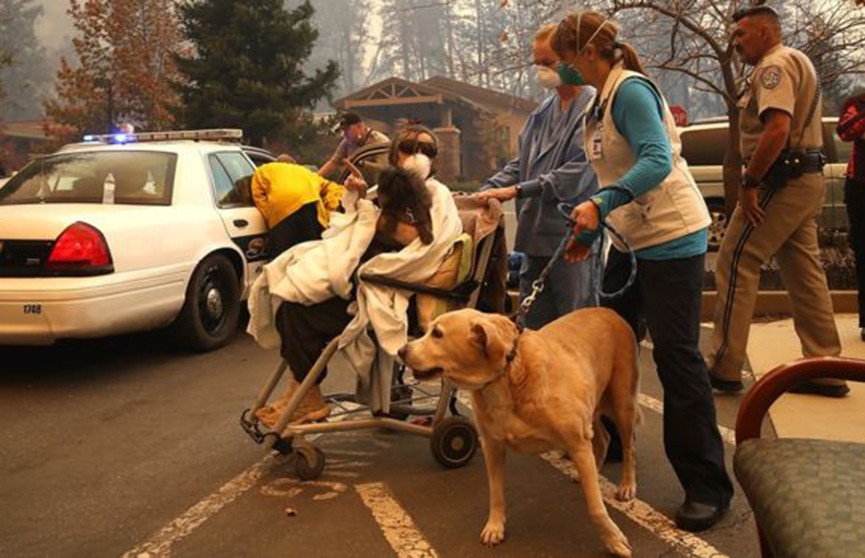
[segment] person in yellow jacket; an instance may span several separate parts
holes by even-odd
[[[320,239],[322,231],[328,226],[331,211],[337,209],[345,189],[337,183],[330,181],[301,165],[287,161],[282,155],[277,162],[265,164],[257,168],[253,175],[251,185],[253,201],[265,219],[269,229],[268,254],[273,258],[295,245],[306,241]]]

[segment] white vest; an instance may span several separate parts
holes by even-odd
[[[637,250],[661,244],[698,231],[708,226],[711,221],[706,205],[681,153],[681,143],[673,117],[665,100],[661,97],[664,103],[664,125],[671,142],[673,167],[670,173],[659,185],[633,201],[617,208],[608,215],[607,221]],[[600,189],[615,184],[635,165],[635,155],[627,140],[619,133],[613,121],[612,108],[618,88],[626,79],[633,78],[643,79],[657,90],[653,83],[641,74],[624,69],[620,64],[613,68],[595,105],[604,109],[599,121],[590,108],[585,128],[585,144],[588,157],[598,178]],[[625,250],[614,236],[613,241],[620,250]]]

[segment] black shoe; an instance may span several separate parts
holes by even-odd
[[[849,393],[850,389],[846,384],[836,384],[838,385],[823,384],[810,381],[804,381],[794,386],[787,391],[791,393],[820,395],[826,397],[839,398],[843,398]]]
[[[675,522],[678,528],[686,531],[697,532],[706,530],[714,526],[723,516],[729,508],[700,503],[686,499],[683,505],[676,511]]]
[[[745,388],[741,380],[727,380],[719,378],[714,375],[709,371],[709,377],[712,388],[720,392],[727,394],[734,394],[742,391]]]

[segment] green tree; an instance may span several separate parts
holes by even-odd
[[[309,1],[288,12],[280,0],[258,0],[254,2],[239,2],[235,0],[188,1],[179,7],[182,30],[195,51],[188,56],[177,56],[178,66],[187,82],[179,87],[183,106],[178,115],[188,127],[243,127],[247,141],[255,145],[263,145],[265,141],[274,141],[284,136],[287,124],[295,121],[302,111],[312,109],[318,99],[329,95],[339,74],[336,63],[330,60],[325,69],[317,69],[311,77],[305,74],[303,66],[310,55],[318,34],[311,21],[314,11]]]

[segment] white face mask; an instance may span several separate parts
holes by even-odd
[[[403,169],[425,180],[430,177],[432,163],[428,156],[422,153],[416,153],[404,159],[401,165]]]
[[[536,72],[536,80],[540,86],[546,89],[553,89],[562,85],[561,79],[556,70],[545,66],[538,66]]]

